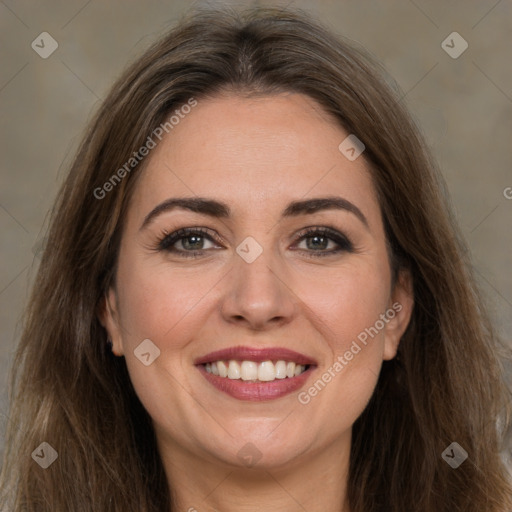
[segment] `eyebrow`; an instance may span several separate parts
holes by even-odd
[[[183,198],[170,198],[166,200],[158,205],[146,215],[140,229],[141,230],[147,226],[154,218],[165,212],[175,209],[183,209],[216,218],[229,218],[231,215],[231,209],[226,203],[208,198],[202,197],[185,197]],[[320,211],[334,209],[347,211],[353,214],[369,229],[369,225],[367,219],[360,209],[350,201],[341,197],[335,196],[317,198],[302,200],[298,200],[290,202],[281,214],[281,218],[294,217],[307,214],[313,214]]]

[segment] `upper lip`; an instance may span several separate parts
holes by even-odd
[[[245,360],[257,362],[261,362],[271,360],[283,360],[289,362],[293,362],[306,365],[316,365],[316,361],[308,356],[286,348],[277,347],[273,348],[261,348],[238,346],[211,352],[196,359],[193,364],[198,365],[217,361],[236,360]]]

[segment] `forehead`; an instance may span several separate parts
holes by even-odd
[[[369,169],[362,157],[350,162],[337,147],[349,135],[321,106],[308,96],[292,93],[248,98],[236,95],[225,95],[199,100],[196,106],[180,120],[149,155],[150,159],[135,190],[134,205],[141,215],[145,215],[148,209],[170,197],[203,196],[213,197],[229,204],[234,215],[249,216],[280,213],[283,205],[293,199],[334,195],[339,195],[365,209],[371,223],[379,213]]]

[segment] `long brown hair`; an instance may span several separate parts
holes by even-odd
[[[11,397],[2,480],[2,504],[13,511],[123,511],[152,512],[169,510],[172,496],[156,446],[151,420],[133,390],[124,359],[111,355],[97,312],[115,273],[122,224],[128,201],[147,159],[132,167],[103,194],[98,192],[170,114],[193,98],[197,101],[226,89],[234,94],[300,92],[316,100],[348,131],[355,134],[366,146],[364,154],[378,195],[395,269],[408,268],[413,276],[415,307],[395,360],[385,361],[372,399],[353,427],[348,493],[352,512],[453,512],[504,512],[512,509],[510,477],[500,457],[502,439],[496,422],[508,425],[508,394],[498,357],[498,343],[475,287],[467,251],[454,224],[436,167],[400,99],[400,91],[364,51],[332,33],[305,13],[286,9],[254,8],[241,12],[225,9],[195,11],[139,58],[119,79],[93,119],[53,208],[47,244],[43,253],[12,372]],[[44,470],[30,456],[44,441],[54,448],[59,458]],[[454,470],[441,454],[454,441],[467,451],[469,458]]]

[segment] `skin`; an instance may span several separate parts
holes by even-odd
[[[115,286],[109,290],[101,320],[113,342],[114,354],[124,356],[136,392],[153,420],[160,452],[178,510],[238,512],[259,510],[324,512],[347,511],[346,489],[352,426],[372,396],[383,360],[393,359],[413,306],[410,277],[404,273],[393,286],[380,209],[364,155],[351,162],[337,148],[347,135],[311,98],[296,93],[247,98],[227,93],[198,101],[198,105],[153,150],[130,203],[122,237]],[[192,363],[204,354],[236,345],[289,348],[314,358],[319,363],[303,389],[308,389],[356,339],[396,302],[403,307],[308,404],[299,403],[296,392],[274,400],[259,402],[240,401],[213,388]],[[141,229],[144,219],[155,206],[172,197],[207,197],[226,202],[233,211],[230,218],[219,219],[181,209],[163,212]],[[290,201],[335,195],[345,198],[358,207],[367,219],[368,227],[352,212],[332,209],[283,219],[279,216]],[[186,227],[207,227],[213,236],[198,242],[186,237],[173,246],[184,252],[192,244],[203,252],[192,259],[155,249],[165,234]],[[328,225],[349,237],[355,249],[315,258],[338,247],[332,239],[318,249],[311,238],[299,240],[295,237],[304,227]],[[160,356],[149,366],[142,365],[133,350],[147,337],[160,349]],[[246,263],[235,249],[249,235],[261,245],[263,252],[253,263]],[[237,452],[249,442],[260,458],[255,467],[248,467]]]

